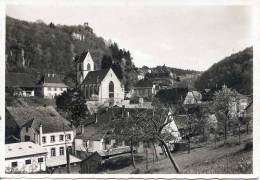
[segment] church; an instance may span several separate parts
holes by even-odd
[[[123,85],[116,75],[112,69],[112,68],[107,69],[95,70],[94,67],[94,62],[89,51],[84,51],[80,56],[76,56],[75,59],[76,66],[77,70],[77,80],[78,86],[80,89],[86,100],[91,101],[97,101],[101,103],[117,104],[121,103],[124,99],[124,90]]]

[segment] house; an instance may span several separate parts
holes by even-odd
[[[158,66],[152,69],[150,73],[146,73],[145,76],[145,78],[150,80],[155,84],[161,87],[162,88],[166,88],[170,86],[172,86],[175,81],[176,77],[165,65],[161,66]]]
[[[61,75],[56,74],[52,73],[47,73],[43,75],[42,76],[40,80],[37,85],[37,89],[36,92],[37,96],[44,97],[44,98],[48,98],[52,99],[56,97],[55,96],[61,95],[65,90],[66,92],[68,88],[67,84],[66,86],[62,80],[63,79]]]
[[[78,132],[75,138],[75,149],[76,153],[81,151],[88,152],[97,152],[103,157],[109,157],[118,154],[126,153],[130,152],[130,150],[129,146],[126,146],[125,142],[120,140],[114,135],[113,130],[109,125],[111,122],[113,118],[113,114],[115,113],[119,113],[122,111],[118,108],[108,108],[103,110],[103,111],[93,115],[92,117],[88,119],[88,121],[81,125],[77,132]]]
[[[35,75],[27,73],[19,73],[7,72],[6,75],[6,85],[7,92],[9,91],[13,96],[24,97],[28,97],[35,96],[35,91],[37,79]]]
[[[189,91],[187,94],[183,103],[186,105],[187,104],[200,104],[202,99],[202,96],[200,92],[196,91]]]
[[[94,70],[94,62],[89,51],[84,51],[80,56],[76,56],[75,61],[77,69],[77,83],[82,92],[85,98],[89,101],[97,101],[103,103],[115,104],[120,103],[124,100],[124,90],[123,86],[117,76],[111,68],[98,70]]]
[[[151,80],[145,79],[144,79],[137,81],[137,82],[134,86],[132,91],[134,92],[131,94],[135,97],[150,98],[151,98],[157,93],[158,89],[158,87],[154,84],[153,83]]]
[[[31,173],[42,172],[46,171],[46,162],[47,150],[41,146],[32,142],[21,142],[17,143],[7,144],[5,146],[5,172],[8,173]]]
[[[30,141],[38,144],[43,147],[47,150],[47,160],[52,161],[51,159],[57,159],[57,155],[60,163],[62,160],[60,159],[66,159],[66,148],[70,153],[73,153],[73,143],[75,132],[74,134],[73,128],[70,122],[65,119],[51,106],[46,107],[7,107],[7,110],[10,115],[9,121],[13,121],[17,126],[20,130],[20,138],[22,142],[26,142]],[[53,163],[56,167],[57,163],[58,162]],[[50,166],[47,164],[48,168]]]

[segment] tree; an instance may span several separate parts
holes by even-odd
[[[81,121],[83,121],[87,116],[87,111],[88,111],[85,99],[83,98],[77,90],[69,90],[66,92],[64,92],[60,95],[56,97],[56,101],[57,109],[61,110],[64,112],[65,112],[67,118],[72,120],[73,125],[77,127],[80,125]]]
[[[107,69],[111,67],[112,65],[112,60],[111,56],[108,56],[104,55],[102,59],[101,65],[101,69]]]
[[[237,110],[236,109],[238,97],[238,93],[234,90],[227,88],[227,86],[223,85],[222,89],[216,92],[215,93],[213,99],[213,108],[215,111],[224,115],[224,118],[218,119],[220,121],[219,124],[221,124],[221,127],[224,128],[224,139],[227,140],[227,137],[228,127],[232,120],[238,119],[236,117]]]
[[[180,169],[177,163],[172,156],[168,147],[167,142],[169,139],[169,135],[171,135],[171,133],[164,131],[165,127],[170,124],[173,120],[173,117],[178,108],[177,107],[181,104],[175,104],[175,106],[171,106],[166,104],[162,104],[158,99],[154,99],[153,102],[153,106],[152,113],[151,110],[145,110],[141,117],[139,117],[139,121],[138,126],[141,127],[141,130],[143,134],[144,139],[145,139],[149,142],[157,140],[165,150],[165,151],[173,166],[177,173],[180,173]],[[176,137],[172,136],[170,137],[173,139]]]
[[[125,108],[116,109],[121,111],[116,111],[114,107],[113,116],[113,120],[109,126],[113,128],[117,138],[122,139],[126,142],[129,142],[131,153],[131,158],[133,167],[136,168],[134,154],[134,145],[141,141],[143,141],[144,137],[139,125],[138,124],[142,115],[143,112],[139,109],[134,109],[130,114],[129,110],[128,113]]]

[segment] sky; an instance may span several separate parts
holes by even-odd
[[[30,21],[42,20],[46,23],[54,22],[56,24],[76,25],[88,22],[96,34],[107,40],[111,39],[112,41],[117,42],[120,48],[125,48],[131,52],[135,65],[139,67],[144,65],[152,67],[159,65],[164,65],[179,68],[203,71],[207,69],[215,63],[232,54],[242,50],[252,45],[253,35],[253,7],[244,5],[202,5],[176,5],[168,4],[164,5],[141,3],[137,5],[125,0],[124,3],[114,3],[103,5],[94,3],[69,5],[65,4],[40,5],[30,4],[10,4],[6,6],[6,14],[14,18]]]

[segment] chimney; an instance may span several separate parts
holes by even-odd
[[[39,131],[40,131],[39,134],[39,145],[42,145],[42,124],[40,122]]]

